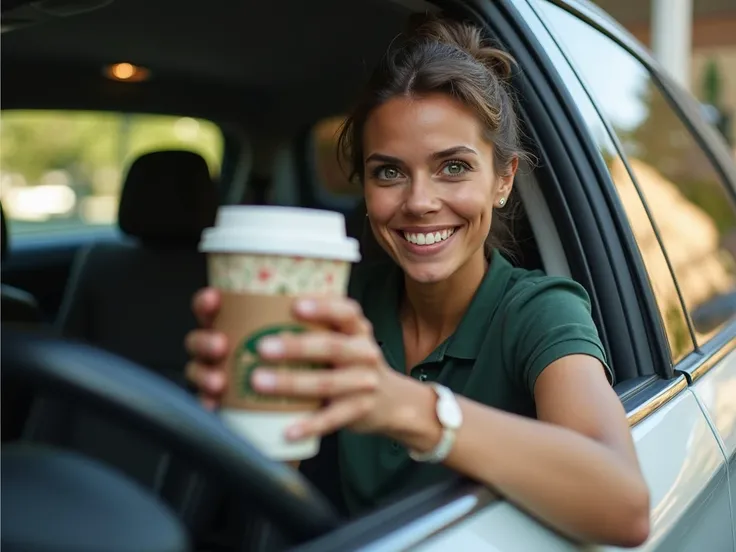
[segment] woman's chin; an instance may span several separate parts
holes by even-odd
[[[412,281],[422,284],[431,284],[441,282],[448,279],[454,272],[446,263],[423,263],[420,265],[413,263],[402,263],[402,268],[406,276]]]

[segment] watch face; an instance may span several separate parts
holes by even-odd
[[[454,396],[449,390],[439,393],[439,399],[437,405],[437,415],[442,425],[450,429],[455,429],[459,428],[462,422],[462,412],[459,405]]]

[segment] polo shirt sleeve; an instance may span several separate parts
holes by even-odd
[[[609,382],[613,383],[613,375],[607,363],[605,352],[591,314],[590,298],[582,286],[570,279],[544,276],[519,285],[519,290],[507,305],[503,328],[505,356],[504,363],[512,371],[511,378],[533,396],[536,380],[546,367],[565,356],[580,354],[592,356],[600,361],[604,366]]]

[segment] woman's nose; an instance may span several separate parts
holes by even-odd
[[[441,205],[440,201],[433,184],[429,178],[420,175],[413,178],[410,185],[407,189],[407,194],[404,201],[403,208],[405,213],[413,216],[420,217],[430,213],[438,211]]]

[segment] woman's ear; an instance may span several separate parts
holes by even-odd
[[[508,202],[513,187],[515,175],[517,171],[519,162],[518,157],[513,157],[504,174],[498,177],[498,185],[494,197],[494,206],[499,207],[505,206]]]

